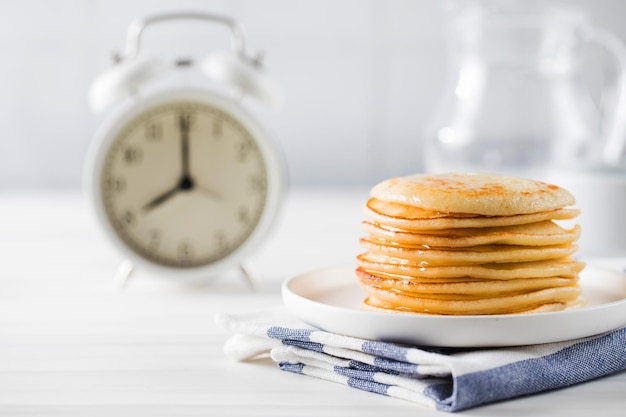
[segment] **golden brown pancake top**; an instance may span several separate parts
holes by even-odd
[[[575,204],[575,198],[566,190],[555,185],[529,179],[497,174],[471,173],[449,173],[447,174],[419,174],[389,179],[378,184],[371,190],[371,196],[376,199],[443,213],[456,213],[475,214],[487,216],[508,216],[549,211]]]

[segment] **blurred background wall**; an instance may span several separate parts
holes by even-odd
[[[157,12],[191,9],[230,15],[245,25],[251,50],[263,49],[266,53],[266,70],[283,86],[286,105],[277,113],[252,104],[257,116],[275,134],[286,155],[292,185],[367,185],[386,177],[421,171],[420,143],[444,81],[446,63],[442,23],[442,2],[438,0],[51,0],[0,0],[0,41],[2,56],[0,71],[0,190],[28,188],[80,188],[82,179],[83,162],[93,135],[102,120],[87,109],[86,96],[90,82],[110,65],[111,53],[122,49],[128,24],[137,17]],[[225,29],[194,25],[157,27],[145,36],[143,46],[161,54],[175,54],[179,51],[203,56],[215,49],[226,49],[230,42]],[[592,21],[617,33],[626,40],[626,0],[575,0],[591,14]]]

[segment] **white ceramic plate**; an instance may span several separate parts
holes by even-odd
[[[330,332],[367,339],[392,341],[427,346],[462,347],[514,346],[562,341],[600,334],[626,325],[626,274],[595,268],[588,265],[579,278],[588,306],[567,311],[518,315],[462,316],[435,316],[362,311],[360,307],[364,294],[358,286],[353,267],[332,268],[306,273],[292,278],[284,283],[282,291],[284,303],[293,314],[308,324]]]

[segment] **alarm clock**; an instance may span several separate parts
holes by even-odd
[[[241,264],[266,237],[278,216],[286,185],[284,161],[277,145],[260,123],[242,106],[241,97],[251,96],[274,105],[280,100],[277,87],[261,70],[260,61],[246,55],[242,25],[227,17],[211,14],[190,12],[157,15],[134,21],[128,29],[125,52],[112,67],[95,80],[90,89],[89,102],[94,112],[102,112],[115,106],[96,134],[86,169],[88,192],[97,220],[108,239],[131,262],[157,274],[195,280],[210,278]],[[236,88],[236,96],[226,96],[205,87],[177,85],[145,93],[148,85],[168,72],[178,70],[177,65],[140,53],[140,38],[145,28],[152,24],[182,19],[198,19],[227,26],[232,32],[232,51],[213,53],[201,63],[200,71],[218,82]]]

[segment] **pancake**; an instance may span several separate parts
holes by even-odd
[[[580,212],[571,206],[575,203],[574,197],[566,190],[557,186],[527,179],[494,174],[452,173],[454,174],[415,175],[387,180],[374,186],[364,208],[366,219],[361,224],[366,236],[360,239],[360,245],[367,251],[356,257],[356,277],[365,294],[363,308],[368,310],[450,315],[507,314],[557,311],[582,305],[584,301],[577,277],[586,264],[573,260],[582,228],[576,225],[566,230],[558,221],[575,218]]]
[[[361,284],[386,290],[409,295],[426,296],[430,298],[449,299],[465,299],[503,296],[507,294],[516,294],[550,288],[576,285],[578,278],[553,277],[529,279],[493,280],[483,280],[472,278],[466,278],[462,280],[415,281],[407,280],[397,276],[387,275],[379,276],[371,274],[359,268],[356,272]]]
[[[447,308],[443,310],[439,310],[432,308],[436,303],[428,303],[428,300],[417,300],[423,301],[422,308],[417,308],[413,305],[409,306],[400,305],[396,302],[386,300],[373,297],[368,297],[363,300],[362,308],[365,310],[389,313],[404,313],[438,315],[476,315],[499,314],[517,314],[546,313],[565,310],[569,308],[574,308],[586,305],[584,299],[579,296],[567,301],[550,301],[552,297],[549,293],[535,295],[535,303],[529,302],[524,304],[516,310],[512,310],[508,305],[512,297],[499,299],[498,304],[485,302],[485,300],[481,300],[469,302],[458,301],[451,303],[454,308]],[[541,302],[541,297],[548,301]],[[524,297],[518,297],[519,301]],[[398,297],[395,301],[403,297]]]
[[[503,263],[536,261],[562,258],[574,254],[577,249],[577,245],[554,245],[537,247],[531,246],[495,245],[484,245],[471,247],[442,249],[438,248],[417,248],[392,245],[366,238],[362,238],[359,243],[372,254],[380,254],[413,261],[417,261],[424,265],[472,265],[490,263]]]
[[[475,214],[487,216],[509,216],[550,211],[575,204],[575,199],[568,191],[555,185],[524,178],[493,174],[463,173],[450,173],[430,175],[422,174],[390,179],[377,184],[371,191],[371,196],[378,200],[397,203],[437,212]]]
[[[382,241],[386,241],[408,247],[426,246],[433,247],[466,247],[498,244],[532,246],[553,245],[572,243],[578,239],[581,231],[580,226],[576,225],[571,229],[567,230],[551,221],[545,221],[522,225],[484,228],[478,230],[470,228],[464,229],[444,229],[427,233],[422,233],[387,227],[367,221],[363,221],[362,226],[363,230],[371,237]]]
[[[414,217],[413,207],[399,204],[373,199],[368,200],[364,208],[366,217],[376,223],[391,227],[412,231],[466,228],[498,227],[527,224],[549,220],[568,220],[579,216],[579,210],[564,208],[535,213],[504,216],[491,216],[469,215],[462,213],[441,213],[428,216],[425,211],[420,211],[424,217]]]
[[[527,262],[493,263],[474,265],[428,266],[423,265],[420,261],[412,262],[402,259],[377,255],[367,252],[357,256],[357,265],[364,270],[372,273],[393,275],[408,280],[414,279],[419,280],[438,280],[455,278],[462,279],[469,277],[480,279],[503,280],[524,278],[528,279],[548,277],[559,277],[572,278],[577,276],[583,269],[585,264],[567,257],[554,260]]]
[[[396,310],[430,314],[453,315],[475,315],[498,314],[508,314],[528,311],[550,304],[557,310],[565,309],[569,303],[577,302],[581,294],[580,288],[575,285],[551,288],[513,294],[472,298],[454,297],[445,299],[429,297],[425,295],[408,294],[400,292],[387,290],[367,285],[360,285],[368,295],[364,302],[377,307],[382,307],[392,311]]]

